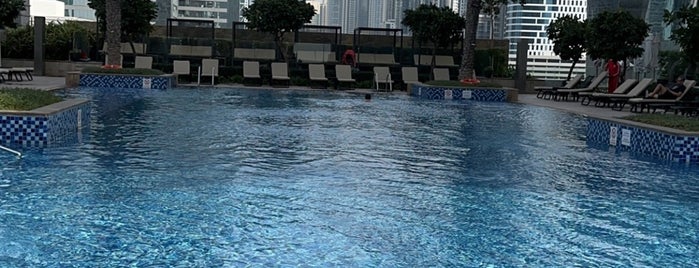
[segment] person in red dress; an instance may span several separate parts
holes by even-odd
[[[613,93],[616,89],[618,85],[620,72],[620,68],[618,62],[612,59],[609,59],[607,63],[605,68],[608,72],[608,93]]]

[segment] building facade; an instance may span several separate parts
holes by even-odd
[[[547,38],[546,27],[557,18],[567,15],[574,16],[582,20],[587,19],[587,0],[528,0],[526,5],[514,4],[508,4],[506,11],[506,21],[505,38],[510,40],[508,65],[515,65],[516,59],[516,45],[519,40],[527,40],[529,44],[528,50],[527,69],[529,75],[537,78],[559,80],[567,78],[572,62],[562,60],[553,53],[553,43]],[[573,74],[585,74],[585,55],[573,69]]]

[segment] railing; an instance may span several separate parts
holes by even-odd
[[[19,158],[23,157],[21,153],[17,151],[0,145],[0,149],[1,149],[14,154]]]

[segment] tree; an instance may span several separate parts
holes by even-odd
[[[459,14],[454,12],[451,8],[447,7],[440,8],[434,5],[426,5],[424,4],[413,10],[404,10],[405,15],[402,24],[410,28],[413,34],[413,38],[417,39],[419,43],[428,42],[433,43],[432,52],[431,71],[435,66],[436,48],[445,48],[460,41],[461,36],[461,32],[465,25],[465,21]]]
[[[670,39],[676,42],[681,48],[686,58],[689,62],[689,66],[688,68],[694,75],[696,72],[697,63],[699,59],[699,7],[689,7],[685,6],[673,12],[665,11],[664,18],[664,22],[668,24],[673,24],[678,25],[672,31]]]
[[[288,62],[287,51],[282,45],[283,38],[286,33],[296,31],[302,27],[307,23],[310,23],[312,18],[316,13],[312,5],[299,0],[256,0],[254,3],[242,10],[242,15],[248,22],[248,27],[255,30],[272,34],[276,48],[281,51],[282,58]]]
[[[15,20],[19,15],[21,10],[25,10],[24,4],[24,0],[0,0],[0,29],[7,27],[14,28],[16,25]]]
[[[117,46],[123,36],[130,44],[133,54],[135,55],[134,41],[139,38],[150,33],[152,29],[151,21],[155,20],[157,13],[157,7],[156,3],[149,0],[115,0],[120,2],[121,12],[121,20],[120,29],[120,35]],[[104,32],[109,32],[107,29],[110,21],[107,17],[110,9],[106,8],[107,3],[114,0],[90,0],[88,7],[95,9],[95,14],[98,19],[100,29]]]
[[[599,14],[595,17],[587,21],[588,26],[586,31],[587,53],[592,59],[605,59],[624,60],[624,70],[620,76],[625,77],[626,67],[629,59],[637,58],[642,55],[644,50],[641,45],[648,34],[650,27],[643,19],[637,18],[632,15],[627,11],[620,10],[620,11],[611,12],[607,11]]]
[[[581,58],[586,49],[585,48],[585,42],[586,23],[570,15],[565,15],[550,23],[547,29],[547,33],[548,39],[554,43],[553,52],[560,57],[562,61],[572,60],[572,64],[569,70],[567,80],[570,80],[574,67]]]
[[[475,79],[474,65],[475,57],[476,36],[479,16],[484,4],[484,0],[468,0],[468,5],[466,17],[466,33],[464,37],[464,46],[462,60],[459,72],[459,79],[463,81],[467,79]],[[523,6],[528,0],[495,0],[491,3],[497,3],[504,4],[510,2],[518,2]]]

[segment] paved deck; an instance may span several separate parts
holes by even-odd
[[[623,111],[617,111],[607,108],[595,107],[594,102],[588,106],[581,105],[579,101],[563,101],[547,100],[536,98],[536,94],[520,94],[518,97],[518,103],[547,107],[583,115],[596,117],[597,118],[606,118],[610,119],[619,118],[634,114],[629,111],[629,105],[626,106]]]
[[[34,76],[32,81],[25,80],[23,81],[6,81],[0,84],[0,89],[5,88],[28,88],[33,89],[44,90],[48,91],[53,90],[62,89],[66,87],[64,77],[54,77],[38,76]]]

